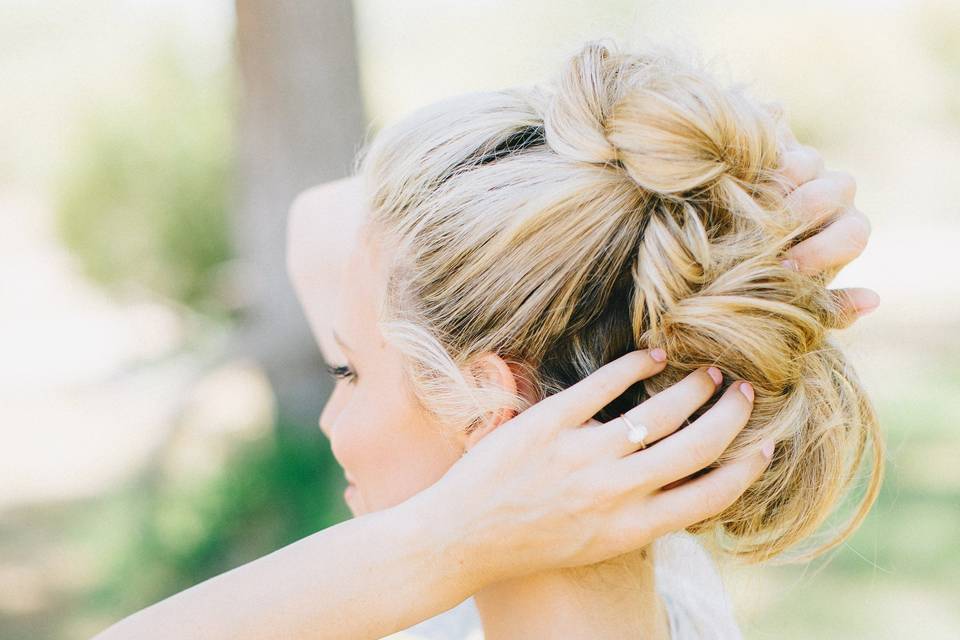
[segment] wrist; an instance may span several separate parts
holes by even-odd
[[[479,591],[485,584],[484,576],[487,572],[482,560],[483,554],[479,553],[473,526],[459,502],[449,499],[434,485],[396,506],[399,521],[405,536],[409,537],[413,546],[420,549],[426,562],[430,563],[432,572],[437,575],[442,586],[457,603]]]

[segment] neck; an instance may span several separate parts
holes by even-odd
[[[655,590],[651,547],[642,551],[630,553],[596,565],[542,572],[492,584],[475,594],[474,598],[482,621],[485,640],[515,640],[523,638],[561,638],[598,640],[632,638],[662,640],[670,638],[665,609]]]

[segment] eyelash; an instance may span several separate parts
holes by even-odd
[[[349,382],[356,377],[356,373],[347,365],[341,365],[337,366],[325,365],[325,368],[332,377],[337,380],[344,379]]]

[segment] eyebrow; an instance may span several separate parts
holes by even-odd
[[[335,341],[343,348],[348,352],[353,353],[353,350],[347,345],[344,342],[337,333],[335,329],[332,332]]]

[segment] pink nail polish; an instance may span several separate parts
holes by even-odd
[[[654,348],[649,354],[652,359],[658,362],[662,362],[666,360],[666,353],[663,349],[659,348]]]
[[[772,440],[768,440],[762,444],[761,450],[762,454],[768,459],[772,458],[774,452],[775,444]]]
[[[719,385],[722,381],[722,374],[718,368],[714,367],[709,367],[707,370],[708,375],[710,376],[715,383]]]
[[[790,259],[781,261],[781,265],[786,268],[795,271],[799,271],[799,267],[797,262]]]
[[[752,402],[754,399],[754,391],[751,384],[747,382],[742,382],[739,386],[740,391],[746,398]]]

